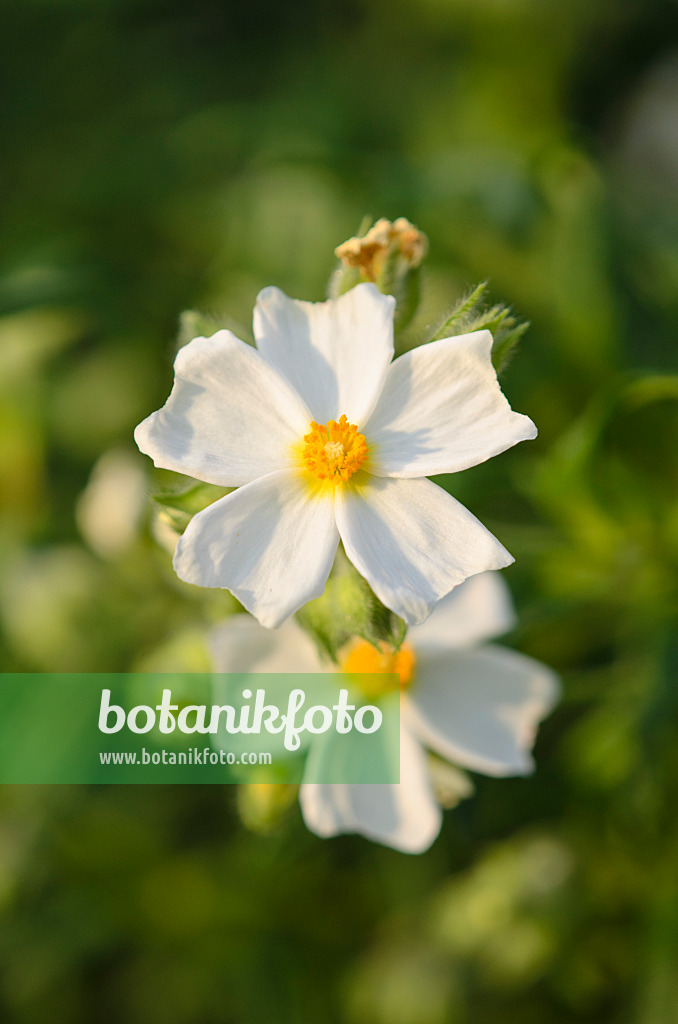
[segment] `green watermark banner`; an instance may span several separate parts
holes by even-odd
[[[165,673],[112,674],[92,673],[0,673],[0,784],[135,784],[322,783],[398,783],[400,775],[400,713],[399,676],[392,674],[347,675],[332,672],[300,674],[272,673],[228,674]]]

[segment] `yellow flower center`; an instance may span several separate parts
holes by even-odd
[[[338,421],[330,420],[323,426],[312,420],[310,432],[304,436],[303,460],[306,467],[318,480],[336,483],[348,480],[366,461],[368,453],[365,437],[360,433],[355,425],[349,424],[346,415],[342,415]]]
[[[399,685],[401,690],[407,689],[413,681],[416,668],[416,657],[413,648],[407,644],[403,644],[397,652],[387,644],[383,642],[378,649],[365,640],[357,640],[341,660],[341,667],[344,672],[361,678],[355,680],[356,684],[365,696],[372,698],[382,696],[396,688],[390,680],[368,679],[367,676],[383,675],[388,673],[399,675]]]

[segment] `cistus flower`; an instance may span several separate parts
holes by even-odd
[[[347,556],[383,604],[410,623],[423,621],[439,599],[472,574],[509,565],[514,559],[468,510],[425,476],[463,470],[537,434],[530,418],[513,412],[501,391],[491,361],[492,335],[486,330],[428,343],[392,361],[394,299],[363,283],[336,300],[319,303],[291,300],[275,287],[260,292],[254,313],[255,350],[226,330],[190,341],[176,356],[174,387],[164,407],[144,420],[135,431],[136,444],[160,467],[235,490],[193,517],[176,548],[173,566],[181,579],[200,586],[226,588],[266,627],[276,627],[304,604],[322,594],[341,537]]]
[[[399,218],[392,222],[382,217],[363,235],[350,238],[335,249],[335,255],[346,267],[359,269],[363,277],[369,281],[378,281],[388,258],[395,258],[401,261],[406,268],[414,269],[420,265],[428,250],[428,240],[425,234],[420,231],[405,218]]]
[[[350,646],[342,660],[341,670],[350,673],[399,673],[401,692],[400,784],[323,784],[302,782],[299,801],[307,828],[323,838],[353,832],[406,853],[420,853],[429,848],[440,831],[442,815],[435,788],[436,762],[430,762],[429,750],[455,765],[489,776],[520,776],[533,772],[532,748],[538,723],[556,703],[559,692],[558,680],[546,666],[518,652],[486,642],[512,628],[514,617],[511,599],[503,580],[495,573],[483,573],[468,580],[440,603],[426,623],[410,630],[400,651],[378,650],[361,640]],[[325,668],[307,635],[291,620],[275,633],[265,632],[253,619],[239,614],[212,631],[210,645],[217,672],[318,672]],[[372,686],[363,696],[372,703],[387,691],[386,675],[384,688]]]

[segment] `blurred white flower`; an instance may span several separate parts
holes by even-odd
[[[177,547],[173,563],[181,579],[201,586],[228,588],[266,627],[276,627],[308,601],[322,594],[340,539],[349,558],[383,603],[411,624],[424,620],[439,599],[470,575],[508,565],[514,559],[468,510],[425,476],[463,470],[537,434],[531,419],[512,411],[501,391],[491,361],[492,335],[486,330],[425,344],[392,361],[394,299],[363,283],[336,300],[316,304],[289,299],[275,287],[260,292],[254,313],[255,350],[225,330],[192,341],[176,355],[174,387],[164,407],[144,420],[135,431],[136,444],[160,466],[214,484],[239,488],[194,516]]]
[[[514,619],[510,594],[497,573],[485,573],[473,577],[438,604],[428,622],[409,631],[406,643],[397,654],[380,652],[361,640],[348,651],[341,668],[354,672],[400,672],[401,683],[400,784],[301,784],[300,803],[307,827],[322,838],[352,832],[407,853],[418,853],[427,850],[440,831],[442,814],[436,795],[437,763],[428,761],[427,749],[454,764],[490,776],[527,775],[535,769],[531,753],[539,721],[551,710],[559,695],[559,682],[546,666],[516,651],[484,642],[511,629]],[[239,614],[214,629],[209,643],[216,672],[310,672],[327,671],[308,636],[291,620],[275,633],[264,631],[253,619]],[[466,795],[462,779],[449,776],[460,797]],[[365,696],[378,700],[374,690]]]

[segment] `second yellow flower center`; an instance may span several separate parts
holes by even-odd
[[[390,680],[384,679],[383,684],[378,678],[366,679],[367,676],[382,676],[389,673],[398,675],[400,690],[407,689],[413,681],[416,668],[416,657],[413,648],[408,644],[403,644],[398,651],[394,651],[390,646],[384,643],[377,648],[365,640],[357,640],[340,661],[343,672],[359,677],[357,683],[362,693],[370,699],[382,696],[394,688]]]
[[[348,480],[363,464],[367,459],[368,451],[364,435],[360,433],[355,425],[349,424],[346,415],[342,415],[338,421],[332,420],[323,425],[311,421],[311,431],[304,437],[303,460],[306,467],[318,480],[336,483]]]

